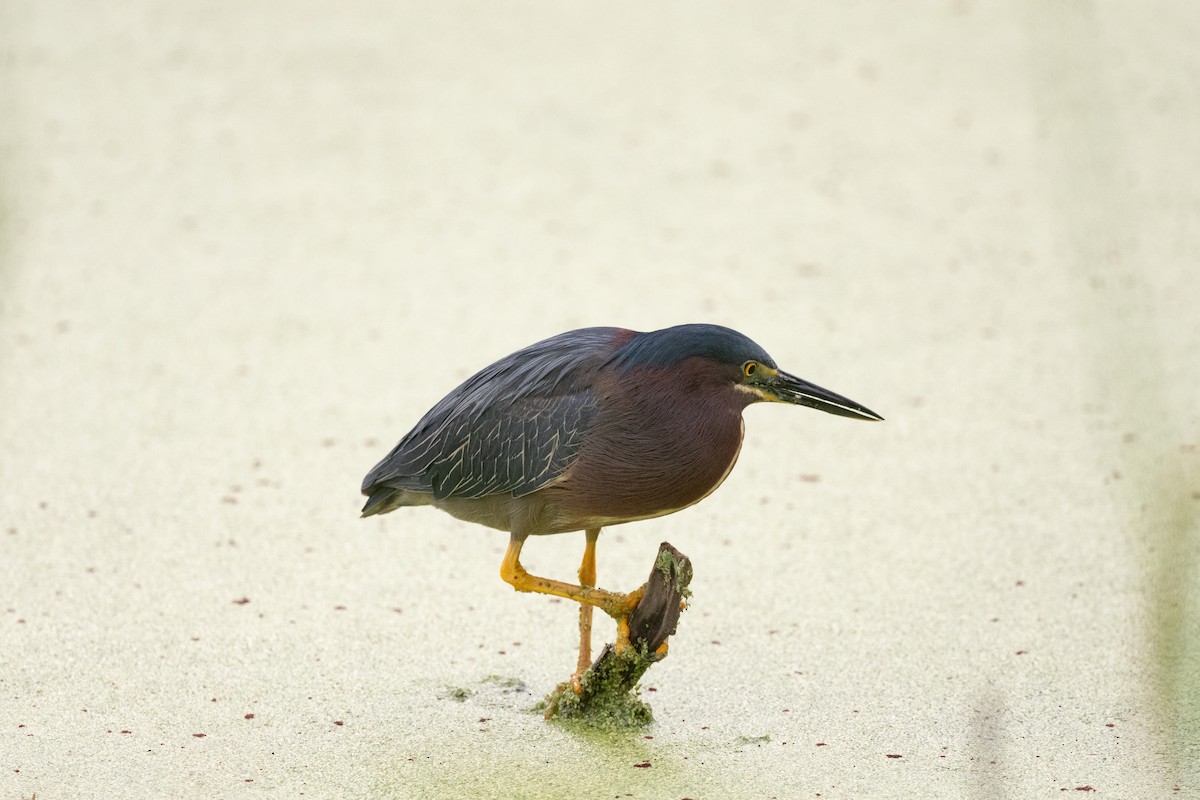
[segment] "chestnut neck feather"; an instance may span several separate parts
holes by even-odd
[[[558,503],[571,517],[630,521],[659,515],[696,503],[720,484],[737,458],[742,438],[741,412],[754,397],[733,387],[737,368],[701,358],[689,358],[669,368],[641,367],[630,370],[618,380],[603,374],[596,390],[606,396],[588,439],[560,488]]]

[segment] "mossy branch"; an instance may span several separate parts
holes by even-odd
[[[651,709],[636,694],[637,683],[650,666],[666,657],[668,637],[674,634],[686,598],[690,596],[689,585],[693,574],[690,559],[665,541],[660,547],[641,600],[627,619],[629,630],[629,646],[619,653],[613,644],[608,644],[581,679],[582,692],[577,695],[569,683],[560,685],[546,701],[545,718],[575,719],[589,724],[610,727],[640,726],[651,722]]]

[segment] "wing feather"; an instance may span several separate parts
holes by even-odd
[[[389,489],[432,493],[435,498],[473,498],[502,494],[520,496],[536,491],[557,478],[577,456],[596,410],[595,375],[611,354],[621,328],[588,328],[561,334],[509,355],[472,376],[431,409],[382,461],[369,472],[363,482],[363,493],[373,496]]]

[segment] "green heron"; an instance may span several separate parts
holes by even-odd
[[[618,620],[618,645],[627,631],[622,622],[642,596],[640,589],[625,595],[596,588],[595,545],[602,527],[669,514],[699,502],[721,484],[735,464],[743,438],[742,410],[759,401],[792,403],[864,421],[883,419],[864,406],[780,370],[764,349],[736,330],[709,324],[688,324],[651,332],[597,326],[563,333],[508,355],[469,378],[433,407],[363,480],[364,518],[406,506],[433,505],[460,519],[509,532],[509,544],[501,566],[501,577],[518,591],[546,593],[580,603],[580,653],[574,684],[590,663],[591,606],[598,607]],[[585,531],[585,545],[578,585],[531,575],[520,565],[520,553],[527,536]]]

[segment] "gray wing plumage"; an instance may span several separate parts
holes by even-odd
[[[378,465],[363,479],[363,493],[371,496],[363,510],[364,515],[390,510],[388,502],[399,489],[432,494],[436,498],[475,498],[506,493],[516,497],[534,492],[554,480],[576,457],[597,407],[592,378],[611,353],[620,328],[588,328],[561,334],[509,355],[473,375],[432,408]]]

